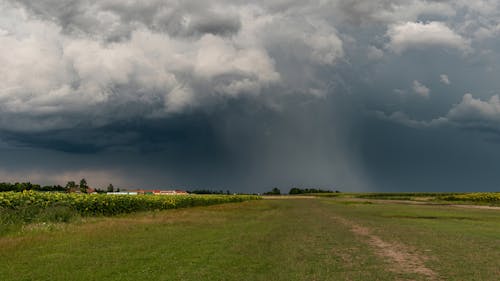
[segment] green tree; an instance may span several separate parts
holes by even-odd
[[[291,190],[290,188],[289,194],[302,194],[303,192],[304,191],[298,188],[292,188]]]
[[[75,181],[68,181],[65,187],[68,192],[72,189],[76,188],[76,184]]]
[[[87,193],[89,186],[88,188],[87,181],[85,179],[86,178],[81,179],[80,182],[79,187],[81,192],[83,193]]]
[[[267,195],[280,195],[281,193],[280,189],[275,187],[276,188],[274,188],[270,191],[263,194]]]
[[[110,183],[107,188],[107,192],[113,192],[114,190],[114,186]]]

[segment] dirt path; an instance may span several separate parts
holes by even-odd
[[[373,234],[371,229],[357,224],[342,217],[336,216],[333,218],[350,229],[353,233],[361,238],[369,244],[374,249],[376,254],[382,258],[389,261],[392,266],[391,271],[402,273],[418,274],[426,277],[426,280],[439,280],[437,273],[425,266],[424,261],[428,259],[428,257],[417,254],[408,247],[402,244],[384,241],[379,237]]]

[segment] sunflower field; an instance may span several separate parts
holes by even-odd
[[[442,196],[438,197],[439,200],[450,201],[465,201],[472,202],[485,203],[489,203],[500,204],[500,192],[480,192],[476,193],[472,193],[456,194],[446,196]]]
[[[83,216],[109,216],[140,211],[161,210],[218,204],[260,199],[260,196],[248,195],[118,195],[63,193],[53,192],[22,191],[24,192],[0,192],[0,215],[5,214],[12,214],[19,217],[23,217],[23,221],[28,222],[34,217],[38,217],[50,214],[54,214],[54,209],[56,217],[69,212]],[[64,218],[48,219],[49,220],[64,221]]]

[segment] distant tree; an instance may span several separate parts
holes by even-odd
[[[41,191],[50,192],[63,192],[67,190],[66,188],[59,185],[53,185],[55,186],[50,185],[42,186],[38,184],[32,184],[29,182],[21,183],[17,182],[13,184],[11,183],[7,183],[3,182],[1,183],[0,184],[0,192],[5,191],[10,191],[21,192],[27,190]]]
[[[263,194],[267,195],[280,195],[281,193],[280,189],[275,187],[276,188],[274,188],[270,191]]]
[[[96,193],[101,194],[106,193],[106,191],[105,190],[100,188],[96,188],[95,191]]]
[[[107,188],[107,192],[113,192],[114,190],[114,186],[110,183]]]
[[[293,195],[296,194],[294,195],[298,194],[302,194],[303,192],[304,191],[298,188],[291,188],[289,192],[289,194]]]
[[[299,188],[292,188],[291,190],[290,188],[289,194],[301,194],[318,193],[331,193],[334,191],[321,189],[313,188],[307,188],[303,189]]]
[[[88,188],[87,182],[85,178],[82,178],[80,181],[79,188],[82,193],[87,193],[89,186]]]
[[[65,187],[68,192],[71,191],[71,190],[76,188],[76,184],[75,181],[68,181]]]
[[[60,185],[54,185],[52,190],[55,191],[59,192],[63,192],[66,191],[66,188]]]

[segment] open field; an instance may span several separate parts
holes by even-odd
[[[288,200],[261,200],[193,208],[141,213],[109,218],[90,218],[66,224],[35,224],[24,227],[22,231],[0,237],[0,280],[264,280],[497,280],[500,275],[500,211],[446,206],[393,204],[389,202],[353,201],[333,198],[304,198]]]
[[[468,204],[496,206],[500,206],[500,192],[486,192],[464,193],[439,193],[423,192],[417,193],[413,192],[397,193],[381,193],[375,192],[373,193],[326,193],[308,194],[308,196],[324,197],[329,198],[350,198],[369,199],[373,200],[377,199],[382,200],[405,200],[419,202],[424,202],[438,204]]]

